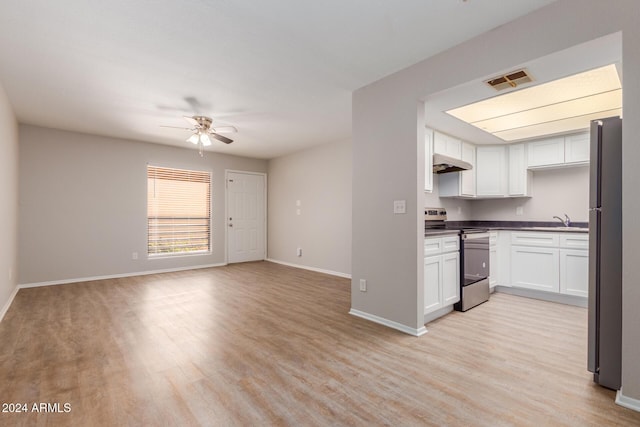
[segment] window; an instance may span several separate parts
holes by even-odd
[[[148,215],[148,252],[149,256],[208,252],[210,248],[211,224],[210,212],[211,206],[211,174],[207,172],[186,170],[158,167],[149,165],[147,169],[148,185],[147,209]]]

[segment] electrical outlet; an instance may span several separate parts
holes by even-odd
[[[301,257],[302,255],[302,249],[299,247],[298,246],[296,253],[298,257]]]
[[[457,209],[457,214],[461,214],[462,213],[462,209],[461,206],[458,206]]]
[[[395,200],[394,203],[394,214],[405,214],[406,212],[406,201],[404,200]]]
[[[301,209],[296,209],[296,215],[301,215]]]
[[[359,284],[360,291],[365,292],[367,291],[367,286],[366,279],[360,279]]]
[[[523,208],[522,206],[518,206],[517,208],[516,206],[516,215],[518,216],[522,216],[523,214]]]
[[[132,260],[137,260],[138,258],[138,252],[133,252],[132,255]]]

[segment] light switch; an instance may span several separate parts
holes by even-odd
[[[301,210],[300,209],[296,209],[296,215],[301,215]]]
[[[394,203],[394,214],[405,214],[406,212],[406,200],[395,200]]]
[[[300,200],[296,200],[296,206],[299,207],[301,206],[301,202]]]

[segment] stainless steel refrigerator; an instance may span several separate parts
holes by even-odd
[[[589,286],[588,309],[588,370],[594,374],[594,381],[602,386],[616,390],[620,389],[621,381],[622,302],[622,146],[622,119],[616,117],[591,121],[589,235]]]

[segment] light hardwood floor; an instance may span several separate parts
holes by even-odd
[[[70,403],[71,413],[0,413],[0,425],[146,425],[274,425],[439,426],[640,425],[640,414],[614,404],[614,392],[595,386],[586,370],[586,310],[502,294],[493,294],[490,301],[465,313],[455,312],[427,325],[429,332],[418,339],[349,315],[350,289],[348,280],[260,261],[217,268],[20,290],[0,327],[0,401],[7,403]]]

